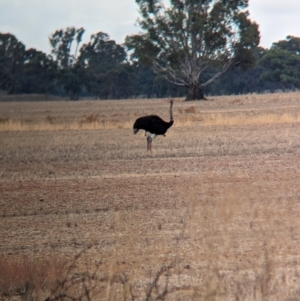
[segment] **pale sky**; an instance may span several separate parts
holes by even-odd
[[[138,7],[135,3],[135,0],[53,0],[49,1],[45,0],[0,0],[0,33],[11,33],[26,46],[26,50],[32,47],[46,53],[50,53],[49,36],[57,30],[72,26],[77,28],[83,27],[86,31],[83,37],[83,42],[89,42],[91,34],[101,31],[107,33],[111,38],[120,44],[124,42],[125,36],[139,32],[139,27],[135,25],[136,21],[139,16]],[[249,4],[250,18],[256,21],[259,25],[261,36],[261,41],[260,46],[266,48],[270,48],[273,42],[285,39],[286,35],[292,35],[300,37],[300,0],[249,0]]]

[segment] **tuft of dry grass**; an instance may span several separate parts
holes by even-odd
[[[196,112],[196,110],[194,106],[192,106],[185,109],[185,111],[186,113],[191,114],[195,114]]]
[[[47,116],[46,117],[46,121],[51,124],[55,123],[54,122],[54,120],[55,118],[49,115]]]
[[[99,115],[94,113],[91,114],[86,116],[86,115],[83,116],[80,122],[83,123],[95,123],[99,121]]]
[[[9,118],[5,117],[0,117],[0,124],[4,124],[9,122]]]
[[[8,297],[14,295],[26,296],[29,294],[34,294],[40,297],[45,293],[49,292],[56,286],[59,281],[62,281],[65,276],[66,269],[65,262],[54,257],[51,258],[45,261],[33,260],[26,256],[21,257],[23,258],[5,257],[0,258],[0,291],[2,296],[6,296]]]

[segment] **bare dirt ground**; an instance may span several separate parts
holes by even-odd
[[[0,103],[0,256],[7,257],[29,256],[42,259],[54,255],[70,259],[85,249],[84,260],[78,263],[78,268],[94,270],[103,277],[106,294],[99,297],[109,300],[125,299],[125,282],[130,284],[131,294],[138,301],[163,266],[172,266],[159,280],[161,285],[149,300],[158,299],[161,287],[167,288],[165,298],[172,300],[298,300],[300,293],[300,186],[300,93],[283,94],[212,97],[209,101],[184,103],[177,100],[174,105],[174,124],[165,136],[154,139],[152,154],[147,153],[144,133],[132,134],[132,126],[136,117],[155,113],[168,120],[168,103],[164,100],[152,100]]]

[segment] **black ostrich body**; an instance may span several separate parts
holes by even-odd
[[[165,136],[166,133],[168,129],[172,126],[174,122],[172,114],[172,110],[173,100],[170,100],[170,121],[168,122],[164,121],[163,119],[156,115],[150,115],[138,118],[135,122],[133,126],[133,131],[135,135],[139,130],[145,130],[145,134],[147,137],[147,150],[151,151],[152,147],[152,141],[157,135],[161,135]]]
[[[166,122],[158,116],[156,115],[148,115],[150,116],[146,116],[138,118],[135,122],[133,127],[135,135],[139,130],[144,130],[147,132],[157,135],[164,135],[167,131],[169,127],[171,127],[174,121]]]

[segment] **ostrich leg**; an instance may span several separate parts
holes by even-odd
[[[147,151],[151,151],[152,152],[151,148],[152,144],[152,138],[153,137],[149,136],[147,138]]]

